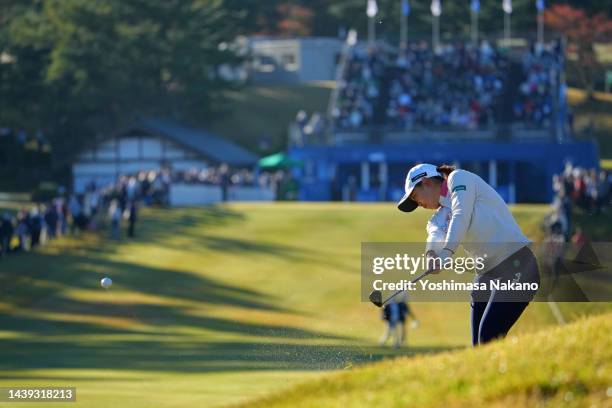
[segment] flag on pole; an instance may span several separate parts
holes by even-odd
[[[402,13],[404,16],[408,16],[410,13],[410,8],[409,1],[407,0],[402,0]]]
[[[510,0],[503,0],[502,5],[502,7],[505,13],[510,14],[511,14],[513,10],[512,5],[512,1]]]
[[[433,16],[438,17],[441,15],[441,4],[440,0],[432,0],[431,7],[431,12]]]
[[[366,13],[369,18],[372,18],[376,16],[378,12],[378,9],[376,0],[368,0]]]
[[[540,12],[544,10],[545,8],[545,4],[544,0],[536,0],[535,5],[536,5],[536,9]]]
[[[472,0],[471,3],[471,10],[475,13],[479,13],[480,9],[480,1],[478,0]]]

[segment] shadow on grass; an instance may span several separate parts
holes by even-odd
[[[100,259],[95,261],[86,257],[63,255],[58,265],[56,256],[37,253],[28,255],[30,269],[12,268],[11,287],[3,286],[0,292],[3,301],[14,307],[17,317],[5,313],[0,315],[0,329],[38,335],[122,334],[140,333],[144,331],[127,329],[119,330],[104,324],[104,317],[120,317],[127,318],[151,327],[151,334],[162,328],[170,330],[180,327],[201,328],[216,332],[252,336],[303,339],[338,339],[342,337],[286,326],[250,323],[203,315],[206,305],[222,305],[275,312],[291,312],[287,309],[278,307],[273,299],[256,291],[222,284],[211,279],[184,272],[143,266]],[[121,289],[171,300],[191,300],[194,306],[184,307],[175,305],[129,302],[84,301],[64,296],[64,290],[77,288],[99,290],[99,278],[101,273],[87,271],[91,267],[102,268],[120,277],[118,285]],[[49,318],[34,318],[45,313],[52,313],[74,316],[73,321],[60,321]],[[83,316],[98,318],[101,324],[77,323]]]
[[[177,236],[189,237],[191,231],[198,230],[207,231],[209,227],[230,226],[235,226],[243,222],[246,218],[244,214],[221,206],[208,206],[201,208],[181,208],[169,210],[167,209],[148,209],[144,212],[144,216],[140,218],[136,225],[136,241],[148,243],[150,242],[158,244],[161,242],[166,242],[170,239]]]
[[[54,248],[56,253],[43,251],[12,257],[2,263],[0,274],[0,299],[16,312],[0,312],[0,330],[14,333],[16,337],[0,338],[0,370],[14,370],[60,368],[128,369],[187,372],[262,370],[308,370],[340,368],[405,353],[377,348],[367,348],[351,345],[337,345],[338,341],[349,342],[349,338],[294,327],[231,320],[202,314],[208,305],[221,305],[272,312],[298,313],[278,306],[279,299],[253,289],[242,288],[207,277],[179,270],[154,267],[109,259],[121,243],[85,240],[75,248]],[[218,251],[228,251],[244,257],[262,254],[317,263],[314,253],[285,245],[207,235],[206,227],[242,222],[246,216],[224,208],[212,208],[196,214],[193,210],[174,210],[165,214],[162,220],[146,220],[135,242],[164,245],[164,240],[175,235],[185,237],[194,250],[208,248]],[[106,274],[116,278],[116,287],[131,292],[160,297],[170,304],[127,302],[117,303],[79,300],[65,296],[65,291],[73,288],[99,290],[99,279]],[[105,321],[104,317],[125,317],[143,324],[138,327],[118,328]],[[220,342],[208,331],[230,337],[234,341]],[[202,335],[195,331],[185,334],[179,328],[204,328]],[[193,303],[188,307],[173,305],[177,300],[188,300]],[[411,353],[436,352],[444,349],[413,349]],[[236,341],[237,336],[244,336],[244,342]]]
[[[2,299],[15,305],[24,307],[33,306],[68,289],[100,289],[99,279],[105,275],[116,277],[116,287],[140,293],[172,299],[194,301],[209,304],[240,306],[254,309],[278,311],[284,310],[275,305],[272,300],[257,291],[224,284],[212,279],[183,271],[159,268],[89,256],[61,255],[52,255],[41,253],[26,254],[21,260],[27,260],[26,264],[15,259],[10,259],[0,278]]]
[[[76,251],[69,251],[63,254],[50,254],[42,251],[22,255],[7,260],[3,265],[0,293],[2,301],[12,307],[15,313],[0,313],[0,327],[2,331],[17,333],[22,338],[0,339],[0,368],[17,369],[54,367],[123,368],[147,368],[146,361],[153,360],[150,370],[162,369],[172,358],[162,357],[177,346],[172,342],[155,342],[160,335],[170,335],[180,339],[174,369],[181,370],[184,362],[183,347],[189,355],[203,349],[206,355],[197,357],[202,362],[197,369],[187,367],[188,370],[206,370],[208,366],[204,361],[216,361],[221,370],[223,359],[232,357],[239,347],[222,352],[222,342],[211,350],[204,334],[202,343],[183,343],[182,338],[190,339],[194,336],[181,334],[179,328],[200,328],[223,335],[242,335],[248,342],[258,337],[260,342],[288,339],[299,341],[346,339],[342,337],[294,327],[231,320],[203,314],[208,305],[222,305],[273,312],[289,312],[277,305],[274,299],[255,290],[237,287],[187,272],[146,266],[101,258],[96,251],[91,252],[85,244]],[[64,296],[67,290],[76,288],[99,290],[99,278],[106,273],[118,277],[116,286],[131,292],[157,296],[169,303],[107,302],[96,300],[86,301]],[[117,328],[104,319],[109,317],[123,317],[143,324],[136,327]],[[147,338],[153,341],[134,342],[115,341],[125,335]],[[94,335],[114,336],[102,345],[88,342]],[[176,300],[188,300],[192,302],[188,308],[171,303]],[[247,349],[257,353],[254,342],[248,344]],[[244,352],[240,359],[250,359]],[[64,340],[52,340],[60,335]],[[271,363],[265,367],[272,368],[275,363]],[[46,341],[31,340],[40,338]]]
[[[325,253],[309,248],[299,247],[273,242],[265,242],[259,237],[254,237],[250,239],[238,239],[221,235],[211,232],[208,227],[227,226],[237,227],[247,219],[245,213],[221,206],[210,206],[205,208],[173,209],[160,217],[157,212],[166,210],[153,210],[143,217],[138,226],[138,232],[134,242],[161,244],[167,248],[194,251],[210,250],[219,252],[234,253],[241,256],[253,256],[264,255],[286,259],[292,262],[308,262],[335,268],[343,268],[343,264],[335,262]]]
[[[28,316],[0,314],[0,326],[5,330],[38,335],[54,336],[75,334],[79,335],[98,334],[137,334],[156,335],[160,333],[173,334],[172,329],[187,327],[221,333],[238,334],[246,336],[292,339],[319,339],[332,340],[347,339],[347,337],[339,336],[288,326],[239,321],[204,315],[201,310],[183,307],[140,303],[115,303],[88,301],[82,301],[58,296],[53,299],[28,308]],[[76,319],[84,317],[98,318],[102,322],[104,318],[125,318],[140,324],[137,328],[123,328],[119,329],[103,324],[95,324],[39,318],[42,313],[56,313],[72,315]]]
[[[5,299],[16,305],[25,306],[33,304],[66,288],[99,288],[99,279],[105,275],[116,277],[122,288],[146,294],[213,304],[224,304],[255,309],[280,311],[274,300],[256,291],[225,284],[210,278],[179,270],[146,266],[137,263],[114,261],[111,256],[122,246],[134,241],[125,240],[118,242],[106,239],[106,231],[100,231],[97,238],[80,240],[76,248],[57,246],[53,254],[42,251],[16,255],[2,262],[0,272],[0,291]],[[195,232],[203,230],[208,226],[216,226],[242,222],[246,218],[244,214],[221,206],[211,206],[200,209],[147,209],[146,215],[140,223],[139,234],[135,242],[142,244],[151,243],[168,248],[167,240],[176,237],[184,237],[190,246],[179,245],[175,248],[183,251],[208,249],[235,252],[244,257],[262,254],[284,257],[292,256],[294,250],[287,246],[230,238],[209,236]],[[204,264],[200,267],[204,269],[208,266]]]

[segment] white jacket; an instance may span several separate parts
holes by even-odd
[[[483,257],[485,261],[485,268],[479,272],[483,273],[493,268],[512,254],[532,242],[523,233],[511,214],[506,204],[496,191],[476,174],[463,170],[454,170],[448,177],[446,184],[447,190],[443,187],[439,202],[441,206],[431,218],[427,226],[428,236],[428,242],[427,249],[435,249],[433,242],[440,241],[445,235],[443,251],[436,251],[443,259],[453,255],[460,244],[472,257]]]

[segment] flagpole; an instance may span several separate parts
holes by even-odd
[[[510,24],[510,13],[504,13],[504,35],[506,46],[510,46],[511,29]]]
[[[437,52],[439,45],[439,17],[441,14],[441,7],[440,0],[432,0],[431,6],[432,18],[432,51]]]
[[[473,44],[476,45],[478,44],[478,13],[472,9],[471,14],[471,26],[472,30],[471,35]]]
[[[504,13],[504,31],[505,43],[507,47],[510,47],[511,35],[511,21],[510,19],[512,11],[512,0],[503,0],[502,6]]]
[[[439,43],[439,21],[437,16],[433,16],[432,33],[432,47],[434,52],[438,49]]]
[[[478,46],[478,23],[480,8],[480,0],[471,0],[470,8],[471,12],[471,39],[474,46]]]
[[[370,45],[374,44],[376,36],[375,31],[375,18],[378,12],[378,8],[375,0],[368,0],[367,5],[366,14],[368,18],[368,41]]]
[[[538,24],[537,31],[537,41],[540,45],[543,44],[544,40],[543,25],[543,15],[542,10],[538,10],[537,17],[537,26]]]
[[[407,20],[408,16],[407,15],[404,11],[404,7],[402,4],[402,9],[400,15],[400,48],[402,49],[406,49],[407,47]]]

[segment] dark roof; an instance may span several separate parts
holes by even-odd
[[[233,166],[243,166],[254,165],[258,159],[255,155],[232,142],[223,138],[204,131],[184,126],[172,121],[159,119],[145,119],[131,126],[130,129],[138,129],[167,138],[179,144],[189,148],[209,159],[218,163],[226,163]]]

